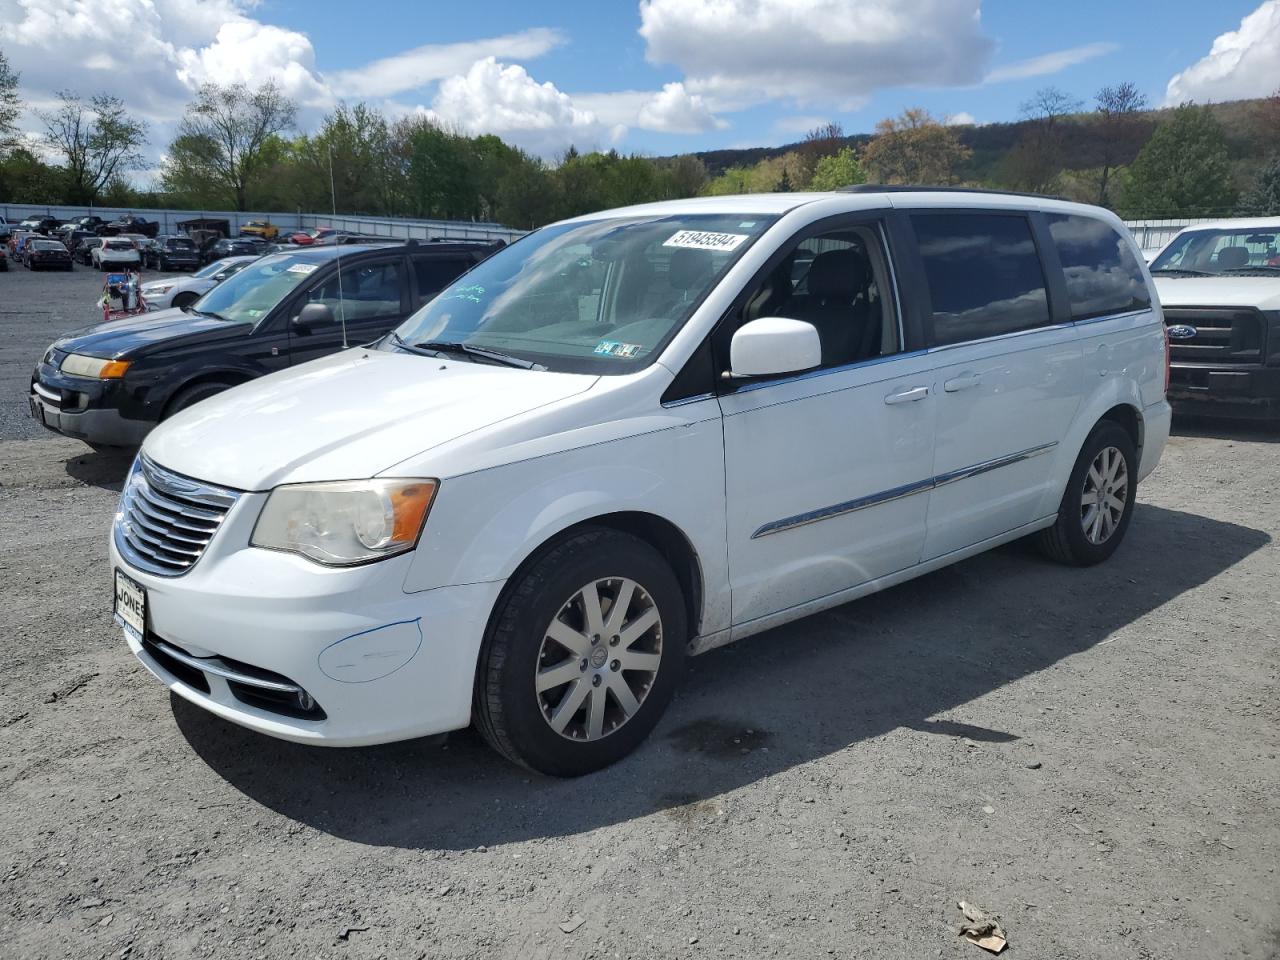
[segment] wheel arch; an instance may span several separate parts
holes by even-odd
[[[202,372],[183,380],[173,388],[165,399],[162,409],[161,420],[165,419],[175,412],[172,408],[175,400],[181,393],[193,387],[211,383],[222,383],[230,387],[236,386],[257,378],[254,375],[242,370],[228,368]]]
[[[527,569],[558,543],[592,527],[609,529],[628,534],[650,545],[667,560],[682,589],[690,639],[699,635],[703,616],[705,590],[702,565],[696,549],[687,534],[669,519],[642,510],[620,510],[579,519],[545,538],[528,552],[508,578],[507,585],[490,615],[490,628],[508,590],[516,584]]]

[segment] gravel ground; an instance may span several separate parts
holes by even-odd
[[[628,761],[577,782],[545,780],[502,762],[467,732],[447,740],[343,751],[295,746],[245,732],[170,697],[133,659],[110,621],[104,543],[127,456],[100,457],[72,440],[34,438],[21,413],[31,361],[63,327],[90,318],[95,278],[14,274],[0,280],[12,290],[0,368],[0,567],[11,624],[0,643],[0,955],[27,958],[104,957],[744,957],[978,958],[987,954],[956,937],[959,898],[1001,914],[1014,957],[1045,958],[1276,957],[1280,951],[1280,743],[1278,562],[1271,540],[1280,530],[1280,446],[1275,435],[1204,426],[1180,430],[1146,485],[1126,543],[1108,564],[1083,571],[1054,566],[1016,543],[914,582],[692,660],[684,690],[650,742]]]

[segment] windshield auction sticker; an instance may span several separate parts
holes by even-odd
[[[676,233],[665,242],[662,246],[671,247],[728,251],[734,250],[744,241],[748,239],[748,235],[685,230]]]
[[[318,264],[296,263],[291,265],[287,268],[287,272],[296,273],[306,275],[311,273],[318,269]]]

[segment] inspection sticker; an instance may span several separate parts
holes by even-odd
[[[625,343],[615,341],[601,340],[594,351],[595,354],[606,355],[622,358],[634,358],[642,348],[642,345]]]
[[[303,274],[305,275],[313,272],[318,268],[318,264],[300,263],[296,263],[291,265],[287,268],[287,272]]]
[[[676,233],[665,242],[662,246],[671,247],[731,251],[736,249],[744,241],[749,237],[745,234],[736,234],[683,230]]]

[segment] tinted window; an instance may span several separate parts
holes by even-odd
[[[308,295],[309,301],[329,304],[335,318],[351,321],[400,315],[401,311],[401,261],[366,263],[353,266],[340,265],[340,276],[336,273]]]
[[[927,279],[932,302],[932,343],[943,344],[979,339],[1046,324],[1051,320],[1044,277],[1028,220],[1023,216],[976,214],[918,214],[911,216]]]
[[[417,281],[417,289],[419,306],[429,300],[466,270],[472,263],[471,259],[453,258],[414,259],[414,265]]]
[[[1047,215],[1049,228],[1062,264],[1073,319],[1077,320],[1142,309],[1150,307],[1150,297],[1139,265],[1127,241],[1105,222],[1090,217],[1063,215]]]

